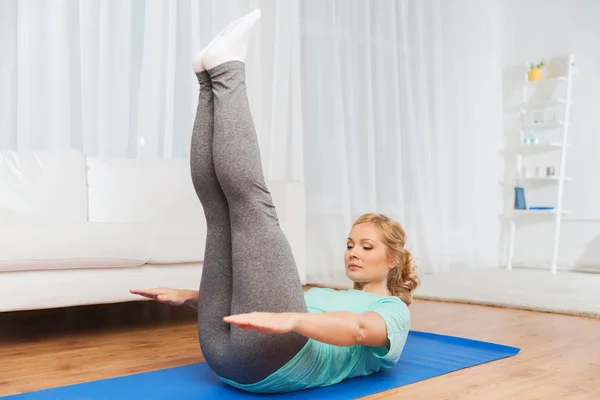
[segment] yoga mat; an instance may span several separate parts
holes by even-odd
[[[403,355],[395,368],[365,377],[351,379],[330,387],[313,389],[285,394],[268,395],[269,399],[285,400],[314,398],[341,399],[352,399],[373,394],[466,368],[516,355],[521,349],[512,347],[462,338],[415,331],[410,331]],[[155,400],[171,399],[182,400],[212,399],[225,400],[248,399],[267,396],[247,393],[231,387],[223,383],[215,376],[206,363],[199,363],[190,365],[66,386],[21,394],[0,397],[6,400],[106,400],[134,399]]]

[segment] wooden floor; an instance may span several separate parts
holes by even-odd
[[[0,396],[158,369],[203,361],[197,341],[195,315],[192,309],[170,307],[152,302],[141,302],[114,305],[0,314]],[[521,353],[514,357],[459,371],[368,397],[372,400],[391,399],[511,399],[600,399],[600,320],[479,306],[421,301],[412,304],[413,329],[466,337],[521,347]]]

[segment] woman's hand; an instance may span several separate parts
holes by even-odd
[[[160,287],[159,288],[141,289],[134,289],[130,290],[130,293],[138,295],[155,300],[159,302],[175,306],[187,305],[197,309],[198,291]]]
[[[234,324],[243,329],[252,330],[256,330],[262,333],[273,334],[282,334],[290,332],[294,330],[299,315],[295,313],[276,313],[252,312],[252,313],[233,315],[224,317],[224,322]]]

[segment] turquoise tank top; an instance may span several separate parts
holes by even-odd
[[[327,344],[311,339],[306,344],[288,363],[272,374],[261,381],[251,384],[240,384],[221,377],[220,379],[230,385],[243,390],[255,393],[281,393],[333,385],[346,379],[371,374],[383,369],[392,368],[398,362],[406,342],[410,325],[410,313],[405,303],[395,296],[385,296],[353,289],[340,291],[326,288],[314,288],[304,293],[308,312],[327,312],[348,311],[357,313],[376,312],[385,319],[390,347],[370,347],[362,345],[342,346]]]

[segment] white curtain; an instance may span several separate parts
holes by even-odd
[[[499,34],[500,8],[498,1],[382,0],[0,0],[0,148],[17,150],[79,148],[89,154],[132,158],[155,157],[187,157],[199,86],[190,66],[193,55],[232,19],[259,6],[264,14],[251,42],[247,64],[248,92],[260,142],[266,178],[302,180],[307,190],[308,280],[328,283],[345,279],[342,260],[346,236],[354,218],[365,212],[383,212],[403,223],[408,233],[408,247],[414,254],[423,273],[459,267],[486,267],[498,264],[502,162],[497,151],[502,147]]]
[[[198,83],[191,67],[192,57],[231,20],[259,6],[265,14],[250,45],[247,70],[249,95],[260,137],[265,167],[273,171],[284,170],[271,164],[270,149],[289,145],[277,136],[271,141],[271,132],[288,131],[288,120],[292,118],[286,107],[292,102],[290,91],[292,57],[298,57],[299,45],[291,42],[298,39],[297,1],[229,0],[80,0],[1,0],[0,5],[0,43],[2,50],[0,61],[0,148],[24,150],[41,149],[81,148],[86,154],[133,158],[187,156],[198,93]]]
[[[502,161],[497,152],[502,146],[500,31],[501,11],[497,1],[462,0],[456,1],[424,0],[415,1],[357,0],[302,0],[302,96],[305,169],[308,197],[308,260],[310,279],[322,282],[343,281],[345,277],[342,258],[347,234],[354,219],[364,212],[382,212],[400,221],[407,231],[407,248],[413,252],[421,272],[446,271],[457,267],[478,268],[498,265],[501,198]]]

